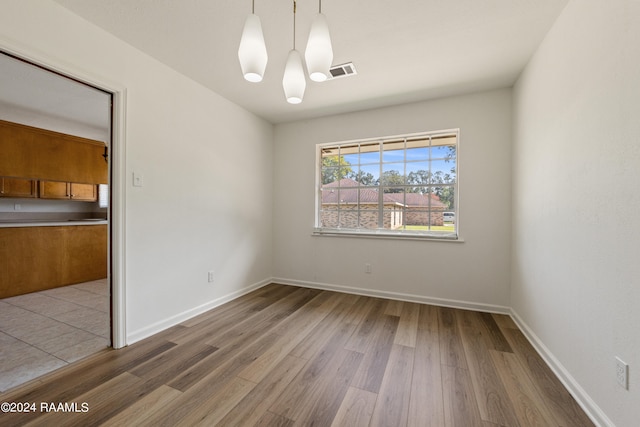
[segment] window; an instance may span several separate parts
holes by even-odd
[[[99,196],[99,207],[102,208],[107,208],[108,206],[109,195],[108,194],[108,185],[106,184],[99,184],[98,190]]]
[[[318,177],[316,233],[322,234],[349,233],[457,239],[457,176],[458,130],[453,130],[371,140],[317,145]]]

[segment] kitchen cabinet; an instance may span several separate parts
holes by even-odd
[[[39,197],[45,199],[65,199],[77,201],[88,201],[93,202],[97,201],[97,185],[91,184],[74,183],[54,181],[40,181],[39,190]]]
[[[48,226],[0,228],[0,298],[4,298],[72,284],[107,278],[107,224],[95,225],[63,226]]]
[[[35,180],[30,179],[7,177],[0,177],[0,197],[32,198],[38,197],[36,192],[37,184]]]
[[[25,177],[42,180],[99,184],[106,184],[108,180],[108,165],[107,161],[108,151],[104,143],[102,142],[0,120],[0,176]]]

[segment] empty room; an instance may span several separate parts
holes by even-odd
[[[2,0],[0,7],[0,282],[0,425],[441,426],[636,426],[640,417],[640,312],[635,305],[640,301],[640,120],[640,4],[637,0],[339,1]],[[69,161],[62,141],[73,141],[90,161]],[[81,244],[85,230],[97,230],[88,244]],[[4,60],[28,67],[8,72]],[[41,70],[43,86],[26,78]]]

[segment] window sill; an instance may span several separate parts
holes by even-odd
[[[321,229],[315,228],[312,234],[315,237],[353,237],[362,238],[385,239],[408,240],[431,241],[454,243],[464,243],[464,240],[460,236],[450,235],[440,237],[435,235],[412,233],[399,233],[401,232],[370,230],[364,231],[329,229]]]

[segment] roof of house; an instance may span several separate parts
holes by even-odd
[[[370,187],[360,187],[358,182],[349,178],[344,178],[338,181],[323,185],[322,200],[322,204],[342,203],[359,204],[378,204],[378,190]],[[425,207],[430,205],[432,207],[446,207],[435,194],[407,193],[383,193],[383,202],[386,204],[391,203],[411,207]],[[358,192],[360,192],[360,198],[358,201]]]

